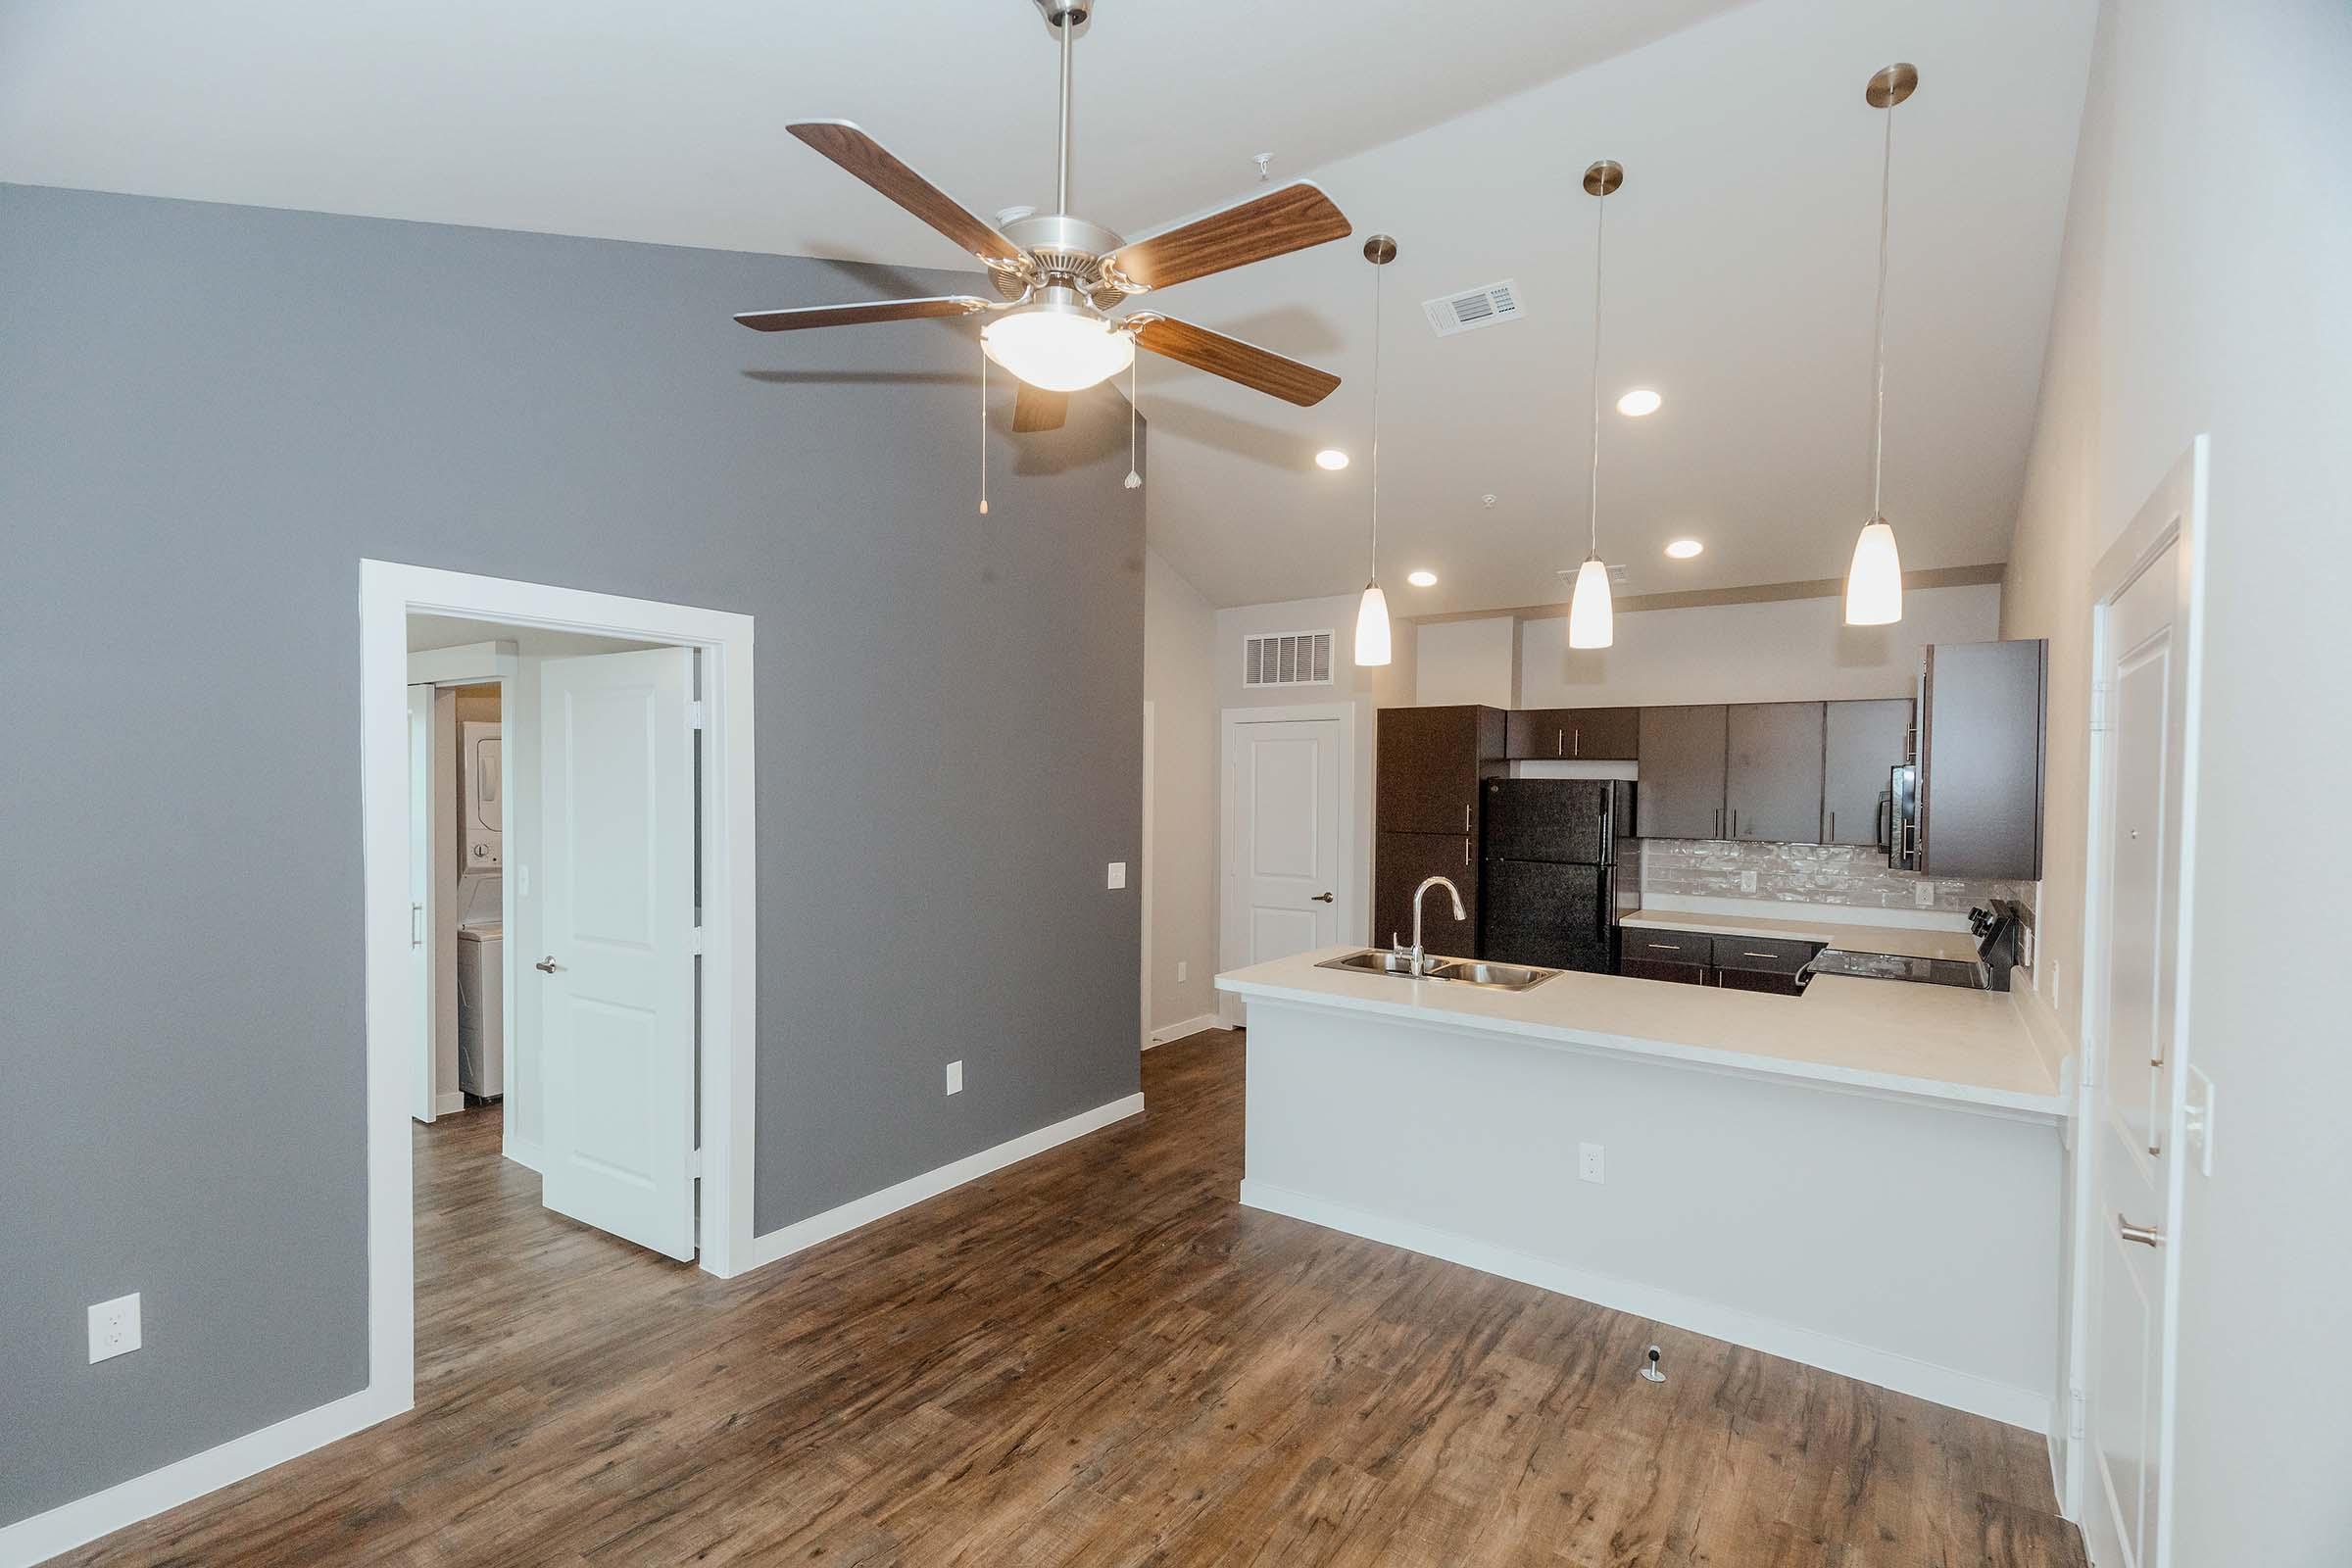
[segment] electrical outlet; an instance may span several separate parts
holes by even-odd
[[[90,1362],[95,1363],[138,1349],[142,1344],[140,1296],[133,1294],[89,1306],[87,1319]]]
[[[958,1059],[947,1063],[945,1071],[945,1094],[952,1095],[960,1093],[963,1087],[963,1063]]]
[[[1189,962],[1185,960],[1178,960],[1176,967],[1176,980],[1179,984],[1186,982],[1189,976]]]
[[[1742,892],[1747,893],[1755,893],[1758,889],[1758,873],[1753,869],[1742,869],[1740,874],[1740,885]]]
[[[1125,888],[1127,880],[1127,864],[1123,861],[1114,861],[1108,863],[1107,880],[1107,888],[1114,890]]]
[[[1579,1176],[1582,1181],[1596,1184],[1603,1184],[1603,1147],[1594,1143],[1579,1143]]]
[[[1915,884],[1914,891],[1915,904],[1918,908],[1929,909],[1935,906],[1936,890],[1936,885],[1932,880],[1922,879]]]

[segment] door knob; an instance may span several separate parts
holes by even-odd
[[[533,967],[545,973],[554,974],[558,969],[558,965],[551,955],[534,963]]]
[[[1334,903],[1334,893],[1328,892],[1313,896],[1311,901],[1327,904]]]
[[[2119,1234],[2123,1240],[2154,1248],[2161,1245],[2163,1239],[2161,1231],[2157,1227],[2134,1225],[2119,1211],[2117,1218]]]

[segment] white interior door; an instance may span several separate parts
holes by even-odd
[[[429,1123],[435,1119],[435,1025],[437,1002],[434,985],[432,813],[432,724],[435,688],[428,684],[408,687],[409,777],[409,841],[408,873],[410,955],[409,989],[411,1028],[410,1051],[413,1117]]]
[[[1341,793],[1345,786],[1339,719],[1311,719],[1238,722],[1232,726],[1228,756],[1224,960],[1227,968],[1267,961],[1338,941],[1342,866]]]
[[[545,951],[522,980],[540,986],[544,1099],[543,1201],[553,1209],[679,1259],[695,1255],[695,817],[691,651],[666,648],[545,662],[541,677],[542,933]]]
[[[2178,1194],[2176,1137],[2178,924],[2185,704],[2181,628],[2175,626],[2180,545],[2176,541],[2105,612],[2103,688],[2108,714],[2109,799],[2103,835],[2108,877],[2104,984],[2098,1000],[2104,1083],[2096,1135],[2093,1256],[2097,1259],[2088,1394],[2091,1450],[2102,1490],[2120,1568],[2158,1568],[2166,1559],[2165,1458],[2170,1450],[2171,1314],[2177,1270],[2170,1244]]]

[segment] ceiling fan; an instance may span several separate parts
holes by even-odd
[[[734,318],[745,326],[769,331],[995,313],[981,333],[985,353],[1020,380],[1012,428],[1019,432],[1059,427],[1070,395],[1125,369],[1139,347],[1303,407],[1318,403],[1341,383],[1326,371],[1220,333],[1145,309],[1114,318],[1107,313],[1140,294],[1350,235],[1350,223],[1319,186],[1299,180],[1134,243],[1069,212],[1072,33],[1089,16],[1089,0],[1032,0],[1060,35],[1060,101],[1056,210],[990,224],[948,196],[854,123],[838,120],[795,122],[789,132],[965,249],[986,266],[1000,299],[956,295],[747,313]]]

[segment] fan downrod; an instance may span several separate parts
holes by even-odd
[[[1086,0],[1032,0],[1050,24],[1058,29],[1064,25],[1075,26],[1086,23],[1090,14],[1090,7]]]

